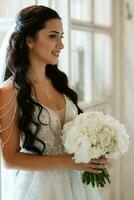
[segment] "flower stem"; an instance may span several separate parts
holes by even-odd
[[[101,186],[99,187],[104,187],[105,183],[106,185],[106,180],[110,183],[111,183],[109,174],[108,173],[107,169],[102,169],[102,173],[98,174],[87,172],[88,171],[83,172],[82,177],[82,182],[87,185],[90,184],[92,185],[92,187],[98,186],[97,187]]]

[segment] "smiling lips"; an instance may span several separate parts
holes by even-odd
[[[52,52],[52,53],[54,56],[59,57],[59,53],[61,52]]]

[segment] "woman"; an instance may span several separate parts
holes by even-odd
[[[66,154],[61,140],[61,130],[65,122],[70,121],[78,114],[82,112],[77,103],[77,95],[68,85],[68,80],[66,75],[58,69],[57,64],[58,58],[61,51],[64,47],[62,40],[63,36],[63,28],[60,16],[53,10],[47,7],[34,5],[23,9],[18,14],[16,20],[16,27],[10,38],[7,53],[6,62],[7,66],[6,75],[6,81],[1,85],[0,92],[0,115],[1,135],[2,156],[6,167],[12,169],[18,169],[18,173],[16,178],[16,182],[14,200],[100,200],[99,192],[95,189],[84,185],[81,180],[81,174],[84,170],[94,173],[100,173],[107,162],[105,158],[96,159],[87,164],[76,164],[72,159],[72,155]]]

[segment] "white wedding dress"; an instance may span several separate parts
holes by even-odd
[[[99,200],[101,199],[97,188],[93,188],[82,183],[81,177],[82,171],[79,171],[67,169],[57,169],[53,170],[36,171],[32,170],[19,170],[18,174],[16,177],[16,183],[14,195],[13,200]],[[46,148],[43,156],[48,155],[56,155],[64,153],[64,148],[61,141],[61,135],[62,135],[61,131],[63,123],[70,121],[78,114],[76,106],[73,103],[66,95],[64,95],[66,103],[66,107],[64,111],[59,112],[59,113],[43,105],[43,109],[40,116],[40,120],[45,123],[49,122],[50,118],[50,126],[42,126],[39,132],[38,137],[46,143]],[[37,106],[35,113],[35,121],[39,112]],[[36,141],[35,145],[41,148],[40,143]],[[20,151],[27,153],[31,153],[23,149]],[[21,138],[21,144],[23,141],[23,135]],[[62,121],[64,117],[64,122]],[[36,127],[32,127],[33,129]]]

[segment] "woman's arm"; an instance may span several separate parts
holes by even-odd
[[[105,159],[95,160],[87,164],[76,164],[72,159],[72,155],[67,154],[54,156],[49,156],[45,155],[41,156],[33,154],[23,153],[19,151],[20,139],[20,131],[18,127],[19,111],[16,100],[9,112],[8,111],[10,107],[11,103],[3,109],[1,109],[1,108],[7,104],[11,98],[14,93],[14,89],[12,85],[8,85],[5,87],[0,88],[0,112],[0,116],[5,115],[4,117],[0,118],[0,124],[2,128],[8,127],[8,126],[13,118],[13,127],[11,126],[6,130],[2,131],[0,135],[1,138],[3,142],[6,141],[8,137],[9,137],[8,141],[7,142],[2,149],[2,157],[4,164],[7,168],[15,169],[32,170],[50,170],[68,168],[68,169],[83,170],[89,171],[95,173],[99,173],[98,169],[100,169],[104,168],[104,164],[106,164],[106,160]],[[13,117],[14,110],[15,108],[15,104],[17,107],[16,112],[14,118]],[[10,130],[11,134],[9,138]],[[4,114],[7,113],[6,115]]]

